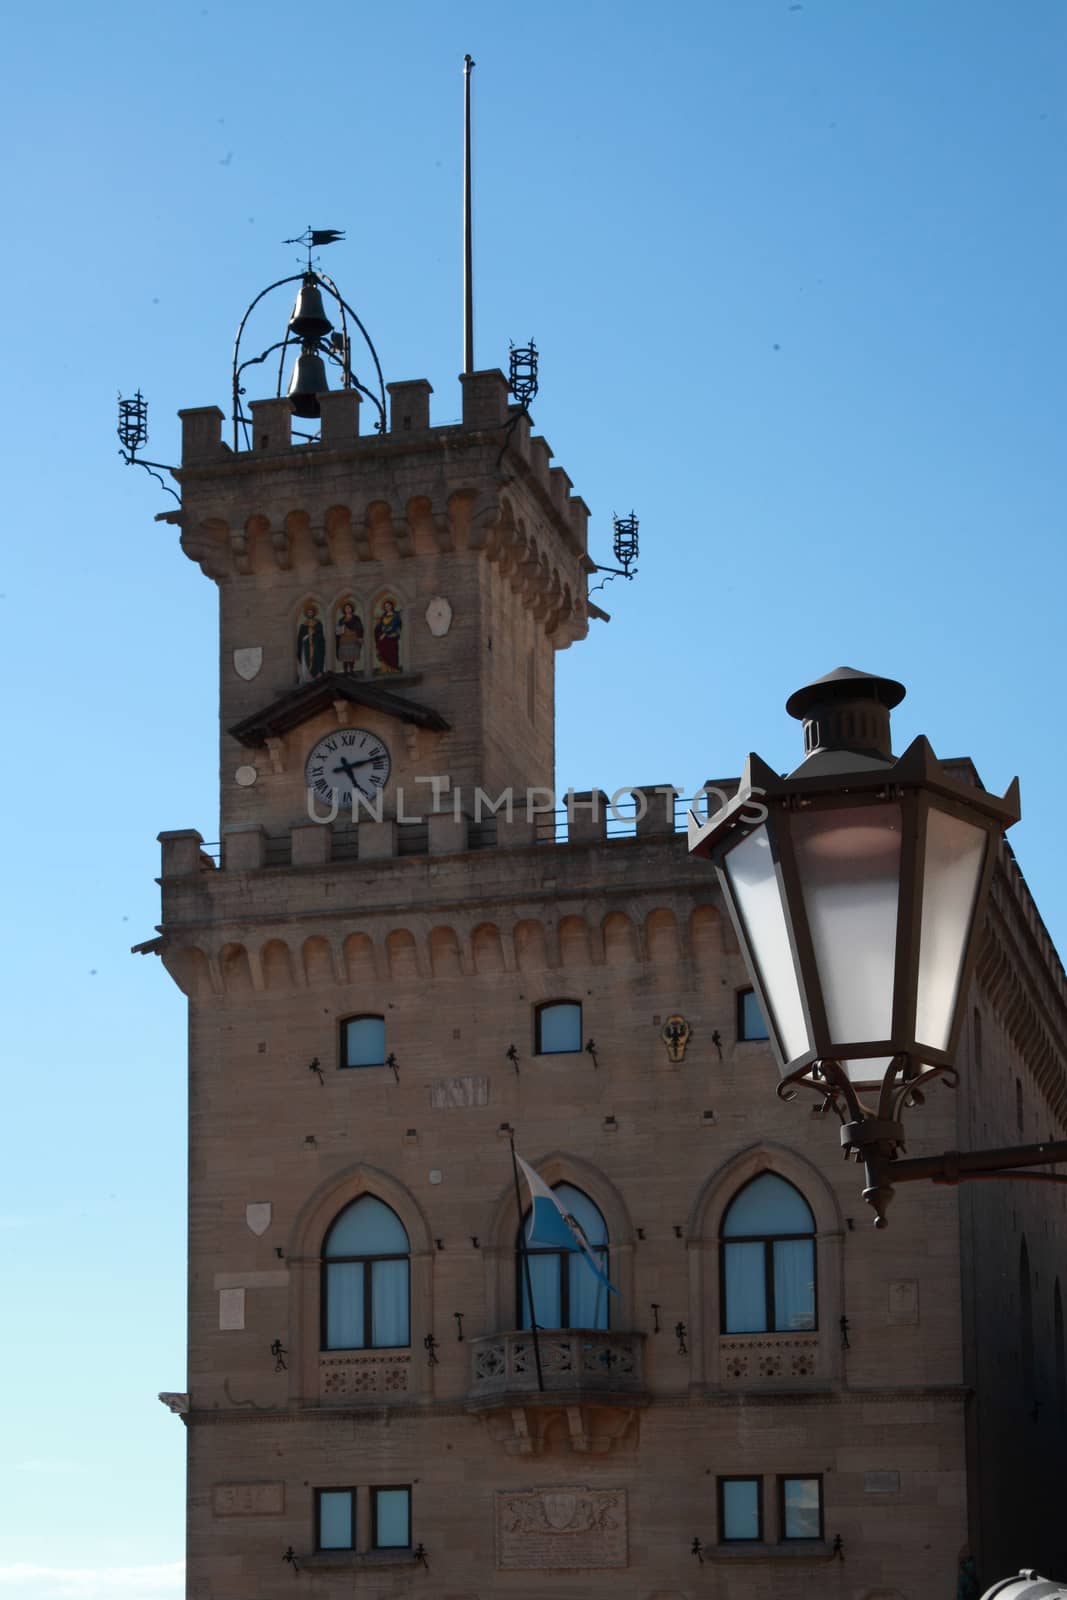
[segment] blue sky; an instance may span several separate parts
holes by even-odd
[[[1052,934],[1067,943],[1062,827],[1063,475],[1067,11],[1054,0],[1009,7],[980,0],[706,0],[706,4],[347,4],[45,3],[9,13],[0,115],[5,146],[5,562],[0,601],[7,655],[7,1111],[0,1230],[7,1298],[0,1598],[153,1600],[181,1592],[183,1429],[154,1396],[183,1386],[184,1012],[157,963],[127,953],[157,922],[158,830],[193,825],[215,838],[215,592],[153,516],[168,498],[116,456],[114,394],[140,386],[150,400],[151,456],[176,459],[178,407],[224,402],[233,329],[252,294],[296,265],[283,240],[310,224],[348,229],[324,262],[372,330],[389,379],[429,377],[436,422],[459,415],[461,57],[476,57],[477,364],[505,365],[508,342],[535,337],[543,355],[535,419],[592,509],[592,552],[609,555],[612,509],[641,517],[640,578],[599,595],[614,619],[559,659],[559,783],[612,788],[735,773],[749,748],[783,768],[799,759],[799,730],[782,711],[789,691],[842,662],[902,678],[911,692],[895,718],[898,749],[922,730],[942,755],[971,754],[990,788],[1021,775],[1025,818],[1012,837]]]

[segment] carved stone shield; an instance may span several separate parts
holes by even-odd
[[[447,599],[441,596],[436,596],[428,603],[425,614],[425,619],[430,632],[434,637],[441,637],[447,633],[451,625],[453,614],[452,606]]]
[[[574,1519],[578,1504],[577,1497],[573,1494],[554,1492],[546,1492],[542,1499],[546,1520],[553,1529],[560,1530],[568,1527]]]
[[[234,668],[239,677],[246,681],[250,681],[256,677],[262,667],[263,651],[261,646],[238,648],[233,651]]]
[[[270,1224],[272,1215],[272,1206],[270,1202],[259,1202],[246,1205],[246,1223],[250,1230],[257,1236],[262,1236]]]

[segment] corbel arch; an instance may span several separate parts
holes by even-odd
[[[313,1192],[293,1221],[286,1250],[289,1268],[290,1399],[316,1402],[320,1397],[321,1294],[322,1243],[331,1224],[348,1205],[368,1193],[392,1208],[405,1228],[410,1244],[410,1326],[413,1341],[421,1329],[433,1328],[433,1242],[428,1219],[411,1191],[388,1171],[360,1161],[328,1177]],[[430,1396],[433,1370],[426,1363],[411,1361],[409,1382],[412,1388],[402,1398]]]
[[[598,1207],[607,1225],[611,1281],[618,1292],[611,1305],[611,1318],[614,1328],[625,1329],[634,1326],[633,1286],[634,1229],[623,1195],[599,1168],[569,1151],[555,1150],[529,1163],[549,1187],[564,1181],[583,1191]],[[515,1322],[515,1247],[520,1215],[512,1179],[500,1188],[484,1221],[482,1237],[490,1242],[482,1252],[486,1281],[487,1323],[495,1330],[510,1330]],[[529,1199],[522,1185],[522,1206],[525,1210]]]

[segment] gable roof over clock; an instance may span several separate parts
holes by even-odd
[[[380,712],[416,726],[436,731],[448,731],[451,725],[433,709],[404,697],[376,683],[357,680],[348,675],[326,674],[320,678],[289,691],[258,712],[231,727],[229,733],[249,749],[263,746],[268,738],[280,736],[332,707],[340,699]]]

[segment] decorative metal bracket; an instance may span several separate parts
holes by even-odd
[[[117,431],[120,442],[120,454],[126,465],[142,466],[181,507],[180,494],[165,482],[160,473],[164,471],[173,473],[177,470],[168,464],[158,463],[140,458],[136,452],[148,442],[147,418],[148,410],[146,401],[139,388],[132,398],[124,398],[120,393],[118,397],[118,420]]]
[[[631,580],[637,576],[636,562],[639,552],[639,521],[632,510],[626,518],[613,515],[613,554],[618,566],[613,567],[597,564],[595,570],[609,575],[589,592],[591,594],[603,588],[616,576]]]

